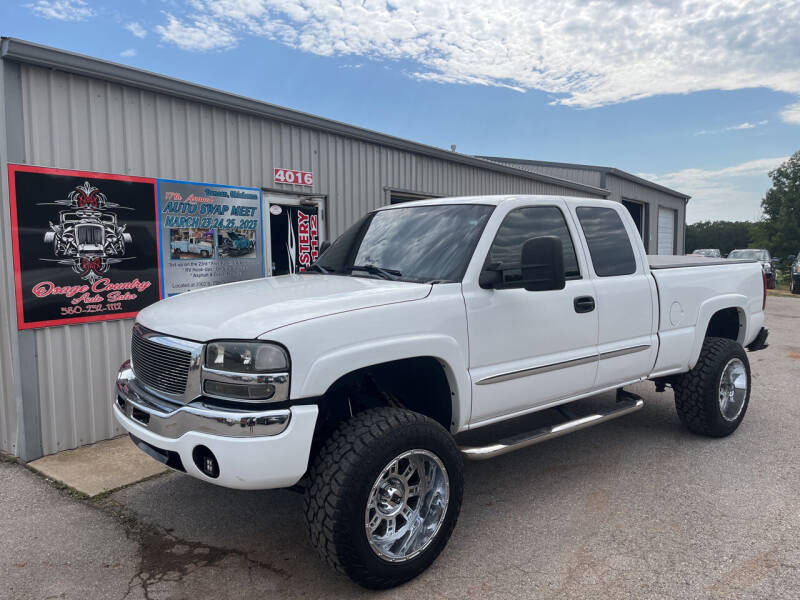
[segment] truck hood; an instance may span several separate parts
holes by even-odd
[[[361,277],[315,274],[301,274],[280,276],[227,284],[189,292],[165,299],[150,306],[140,312],[136,320],[147,328],[169,335],[202,342],[222,338],[252,339],[277,328],[338,313],[373,307],[381,305],[423,299],[430,293],[431,284],[390,281]]]

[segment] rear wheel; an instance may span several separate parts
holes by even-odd
[[[698,362],[692,370],[676,379],[673,385],[677,412],[682,423],[692,432],[713,437],[724,437],[736,430],[744,417],[749,403],[751,376],[749,362],[745,351],[738,343],[730,339],[709,337],[705,340]]]
[[[463,494],[462,460],[452,437],[440,424],[420,414],[398,408],[378,408],[359,413],[341,425],[324,444],[311,469],[304,507],[312,543],[327,562],[362,586],[375,589],[394,587],[415,577],[426,569],[445,547],[457,521]]]

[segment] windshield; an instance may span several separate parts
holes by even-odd
[[[103,242],[103,227],[99,225],[76,225],[76,236],[79,244],[94,245],[101,245]]]
[[[473,250],[493,209],[486,205],[439,205],[395,208],[374,212],[361,219],[337,239],[315,264],[330,273],[423,282],[438,281],[460,281]]]
[[[766,250],[744,249],[746,250],[733,250],[728,256],[728,258],[739,259],[745,259],[754,260],[765,261],[769,260]]]
[[[709,257],[720,257],[720,253],[719,250],[713,249],[696,249],[691,253],[698,255]]]

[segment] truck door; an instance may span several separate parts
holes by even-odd
[[[533,292],[522,289],[481,289],[476,278],[466,278],[463,287],[467,312],[471,376],[473,383],[472,424],[534,408],[591,390],[596,377],[598,316],[593,307],[594,289],[580,246],[573,241],[577,239],[572,220],[565,218],[565,203],[556,200],[550,205],[517,205],[505,215],[494,237],[485,260],[489,263],[519,264],[522,244],[533,237],[554,235],[562,239],[566,282],[565,289]],[[513,278],[518,272],[504,271],[504,279]]]
[[[655,361],[657,346],[655,337],[657,313],[655,284],[645,263],[646,258],[638,241],[638,233],[623,207],[582,206],[575,202],[574,214],[586,244],[594,278],[599,323],[598,334],[599,365],[595,387],[599,389],[637,380],[649,373]],[[636,247],[630,242],[637,238]]]
[[[268,204],[269,226],[269,263],[271,267],[271,275],[283,275],[303,272],[318,257],[320,244],[325,239],[323,223],[324,212],[320,200],[299,199],[290,197],[264,196],[264,202]]]

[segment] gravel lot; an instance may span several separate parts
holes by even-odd
[[[377,594],[363,590],[328,569],[316,556],[306,538],[299,495],[287,491],[239,492],[222,489],[173,473],[121,490],[101,502],[76,501],[18,465],[0,463],[0,529],[6,547],[0,565],[0,597],[22,598],[316,598],[378,596],[388,598],[800,598],[800,435],[800,410],[795,391],[800,365],[800,298],[769,297],[770,348],[751,356],[754,388],[748,413],[740,429],[728,439],[712,440],[694,436],[680,428],[671,393],[656,394],[651,383],[630,388],[645,397],[645,409],[627,417],[490,461],[467,464],[465,498],[460,520],[448,548],[426,574],[401,588]]]

